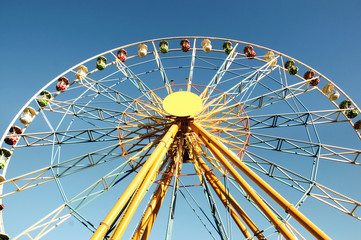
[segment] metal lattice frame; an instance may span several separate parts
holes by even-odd
[[[165,235],[167,240],[171,238],[174,218],[176,211],[175,200],[181,195],[188,201],[185,192],[190,188],[201,188],[209,208],[208,215],[193,209],[211,238],[229,239],[235,229],[239,229],[246,238],[268,238],[278,234],[278,228],[269,224],[270,218],[244,188],[240,187],[218,156],[214,146],[206,144],[204,136],[199,136],[182,120],[172,138],[162,158],[157,159],[154,154],[164,141],[164,135],[178,120],[164,112],[162,101],[167,95],[180,90],[194,92],[202,98],[204,108],[200,113],[189,120],[204,129],[264,179],[291,191],[298,192],[300,196],[293,204],[298,208],[308,197],[360,220],[358,209],[361,203],[317,181],[319,162],[325,160],[330,164],[344,164],[358,168],[360,151],[354,147],[330,144],[322,138],[323,131],[316,129],[337,124],[350,129],[357,142],[361,138],[361,134],[353,128],[355,122],[344,114],[347,109],[339,109],[338,101],[348,99],[360,113],[359,108],[337,85],[320,73],[305,64],[282,53],[260,46],[252,44],[258,55],[251,61],[242,52],[242,47],[251,43],[227,39],[208,37],[175,37],[165,39],[173,44],[166,55],[161,54],[156,46],[161,39],[155,39],[131,44],[113,49],[88,59],[66,71],[48,83],[29,100],[10,123],[8,129],[17,122],[24,109],[30,105],[37,109],[37,115],[31,124],[24,126],[19,142],[11,148],[15,156],[8,159],[2,175],[8,179],[0,183],[1,201],[6,204],[7,199],[55,182],[63,202],[35,223],[29,223],[27,228],[19,230],[14,239],[40,239],[67,220],[75,218],[91,233],[96,231],[103,216],[99,216],[98,222],[91,221],[86,209],[99,199],[103,199],[113,188],[120,189],[123,182],[128,182],[144,169],[149,159],[155,158],[160,170],[153,166],[148,169],[156,175],[143,175],[147,182],[135,186],[124,203],[123,216],[119,215],[105,235],[117,235],[120,228],[125,228],[122,222],[132,208],[137,209],[135,200],[143,198],[146,189],[155,189],[131,239],[147,238],[168,190],[171,185],[169,219]],[[265,205],[284,226],[281,233],[292,238],[302,237],[303,233],[290,224],[292,217],[284,213],[263,195],[259,194]],[[9,167],[20,163],[25,154],[32,149],[45,151],[37,154],[49,162],[44,165],[34,164],[35,169],[19,174]],[[313,87],[300,75],[289,75],[283,63],[291,58],[300,69],[300,73],[312,69],[320,80],[320,86]],[[81,79],[76,79],[77,67],[84,64],[91,69],[99,56],[106,56],[109,60],[104,71],[91,70]],[[81,176],[93,169],[101,169],[85,185],[74,190],[66,184],[66,179]],[[329,82],[340,94],[339,100],[330,101],[320,88]],[[247,215],[238,204],[240,195],[261,214],[256,217]],[[66,92],[54,92],[52,88],[61,75],[71,80]],[[289,159],[297,157],[306,165],[308,170],[298,169],[289,164],[284,165],[276,158]],[[38,96],[44,90],[52,91],[53,97],[46,107],[40,107],[37,102]],[[146,44],[152,49],[144,59],[135,54],[139,44]],[[190,53],[182,53],[177,42],[184,38],[191,40]],[[133,53],[124,63],[117,59],[116,52],[121,48],[129,49],[128,53]],[[203,39],[212,40],[213,50],[205,54],[200,46]],[[230,41],[235,45],[227,56],[220,47],[224,41]],[[262,57],[268,50],[276,54],[272,61],[266,61]],[[319,106],[310,105],[308,98],[314,98],[321,102]],[[199,180],[192,183],[182,183],[193,176]],[[194,170],[186,170],[188,162],[193,162]],[[224,226],[232,218],[236,227]],[[221,182],[221,178],[232,184],[226,188]],[[191,160],[186,163],[183,158],[186,151]],[[4,140],[8,134],[7,129],[0,142],[5,147]],[[265,218],[267,223],[262,225],[258,217]],[[1,232],[5,231],[1,214]],[[226,212],[226,219],[221,215]],[[153,181],[158,182],[150,187]],[[17,156],[17,152],[25,153]]]

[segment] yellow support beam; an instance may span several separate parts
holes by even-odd
[[[203,140],[206,145],[211,146],[211,148],[215,148],[220,154],[225,156],[246,175],[276,202],[289,214],[297,221],[308,231],[315,237],[318,239],[331,239],[319,228],[299,211],[294,205],[290,203],[282,196],[267,183],[255,173],[246,165],[233,153],[228,150],[228,148],[221,143],[209,133],[198,124],[194,122],[191,122],[190,126],[195,133]]]
[[[230,214],[238,227],[245,237],[246,238],[250,240],[253,240],[252,236],[241,220],[239,216],[235,213],[234,209],[229,205],[229,202],[227,198],[228,196],[224,195],[222,191],[216,186],[214,180],[209,177],[209,172],[203,167],[199,157],[197,157],[197,161],[193,162],[197,173],[200,175],[203,173],[208,182],[212,187],[224,206]],[[200,176],[200,180],[202,183],[202,179]]]
[[[180,127],[180,123],[172,125],[157,146],[151,155],[142,167],[141,169],[128,186],[122,195],[118,200],[104,220],[100,224],[100,225],[96,231],[90,239],[91,240],[102,240],[104,236],[128,200],[141,183],[151,168],[155,164],[159,162],[159,164],[161,163],[160,158],[162,152],[166,152],[168,148],[171,144]]]
[[[221,163],[233,177],[237,182],[245,191],[252,199],[280,233],[288,240],[295,240],[297,239],[289,230],[286,226],[275,214],[257,193],[242,177],[221,153],[214,145],[209,143],[208,140],[201,135],[198,135],[204,143],[205,143],[207,147],[212,153]]]
[[[175,168],[174,161],[172,161],[169,166],[166,172],[161,179],[157,188],[154,193],[152,198],[140,222],[136,231],[130,240],[139,240],[142,236],[142,239],[146,239],[149,235],[163,201],[168,189],[170,184],[171,184],[172,176],[174,172]]]
[[[206,163],[200,156],[201,154],[205,155],[205,153],[200,146],[198,142],[196,142],[189,137],[188,138],[188,142],[193,142],[193,146],[192,150],[194,151],[193,155],[196,156],[197,161],[204,173],[208,181],[211,185],[218,196],[226,208],[228,208],[232,211],[236,211],[238,214],[248,226],[256,237],[261,240],[265,240],[265,236],[261,232],[255,224],[240,206],[233,196],[229,193],[221,182],[216,176],[211,169]],[[242,229],[244,225],[241,221],[241,225],[235,220],[235,221],[243,233]],[[232,208],[228,205],[231,204]],[[249,237],[245,235],[245,237]]]
[[[172,180],[172,174],[173,174],[174,170],[173,164],[172,168],[169,172],[171,175],[164,175],[164,177],[161,182],[156,193],[155,194],[155,198],[152,199],[152,201],[149,206],[147,211],[151,211],[150,213],[146,213],[142,219],[147,220],[138,227],[140,227],[137,231],[137,235],[131,240],[139,240],[141,235],[143,240],[144,239],[148,239],[148,237],[155,221],[157,217],[159,210],[162,205],[165,196],[168,190],[170,184]]]
[[[166,153],[166,148],[163,155],[162,153],[156,163],[152,166],[148,173],[132,198],[124,213],[117,224],[117,225],[113,233],[110,238],[110,240],[120,240],[126,229],[137,208],[144,196],[150,184],[154,182],[158,174],[157,170],[161,164],[164,157]]]
[[[197,160],[200,166],[203,170],[205,176],[219,198],[227,209],[229,208],[231,215],[238,226],[246,238],[253,239],[244,225],[240,220],[238,216],[239,215],[248,226],[256,237],[261,240],[265,240],[265,237],[250,218],[241,207],[230,193],[226,191],[226,189],[209,167],[203,160],[203,159],[197,156]],[[235,212],[239,214],[237,216]]]

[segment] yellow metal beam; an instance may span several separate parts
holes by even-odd
[[[171,162],[168,167],[166,173],[168,174],[164,174],[160,181],[158,186],[154,192],[154,193],[150,202],[145,212],[144,213],[136,231],[131,239],[134,240],[139,240],[147,228],[150,231],[152,227],[159,210],[168,189],[169,185],[171,182],[173,173],[175,168],[174,161],[171,161]]]
[[[231,212],[232,216],[242,232],[245,236],[247,238],[251,237],[248,232],[243,223],[239,221],[238,214],[243,220],[249,227],[253,233],[257,238],[261,240],[265,239],[264,235],[261,232],[250,218],[241,207],[230,193],[226,191],[226,189],[224,186],[215,175],[209,167],[203,160],[202,158],[198,157],[197,159],[208,181],[226,208],[230,208]],[[238,215],[233,215],[235,209]]]
[[[286,226],[274,213],[257,193],[242,177],[234,168],[232,165],[221,153],[204,135],[200,134],[196,127],[191,123],[191,128],[198,134],[201,139],[206,145],[207,147],[212,153],[222,164],[227,170],[234,178],[237,182],[246,192],[248,194],[261,210],[268,218],[272,223],[275,227],[286,239],[293,240],[297,239],[289,230]]]
[[[318,239],[331,239],[319,228],[299,211],[294,205],[290,203],[282,196],[267,183],[255,173],[246,165],[234,154],[228,150],[228,148],[218,141],[209,133],[198,124],[193,121],[190,125],[193,131],[197,133],[201,138],[205,144],[214,148],[221,154],[225,156],[246,175],[255,183],[276,202],[289,214],[297,221],[315,237]]]
[[[144,196],[147,190],[151,183],[153,183],[158,174],[157,171],[161,163],[163,158],[166,153],[166,151],[164,151],[164,152],[157,161],[151,168],[141,184],[132,198],[132,199],[130,203],[127,207],[124,213],[120,219],[113,233],[110,238],[110,240],[120,240],[126,229],[137,208]]]
[[[203,161],[198,157],[197,156],[197,161],[194,162],[195,168],[198,174],[202,174],[203,173],[206,178],[208,183],[210,184],[221,201],[226,209],[227,209],[238,227],[243,234],[247,239],[253,240],[252,236],[241,220],[239,216],[235,213],[234,209],[229,205],[229,202],[227,198],[222,192],[215,184],[215,180],[210,178],[209,173],[202,165],[201,161]],[[200,176],[200,180],[202,181],[202,179]],[[202,168],[202,173],[201,171]]]
[[[91,240],[102,240],[104,236],[128,200],[141,183],[148,172],[157,162],[162,162],[159,160],[162,152],[167,150],[170,145],[173,141],[176,134],[180,126],[180,123],[176,124],[173,124],[169,129],[151,155],[142,167],[141,169],[128,186],[122,195],[118,200],[104,220],[100,224],[100,225],[96,231],[90,239]]]
[[[144,240],[148,239],[149,235],[161,206],[170,184],[174,173],[178,171],[180,167],[181,162],[181,158],[182,146],[183,139],[181,138],[178,144],[178,149],[177,154],[174,158],[174,160],[170,163],[166,172],[161,179],[158,187],[153,195],[152,199],[143,215],[143,216],[139,225],[131,240],[138,240],[140,239]]]

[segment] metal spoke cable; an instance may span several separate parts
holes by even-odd
[[[183,197],[186,201],[187,203],[193,211],[197,217],[203,225],[214,240],[216,240],[212,233],[208,228],[206,224],[203,222],[202,218],[198,215],[196,210],[192,207],[191,203],[189,202],[187,198],[184,194],[180,188],[179,191]],[[211,223],[214,229],[216,230],[215,226]],[[210,221],[211,222],[209,218],[207,216],[208,221]]]
[[[231,240],[233,239],[232,231],[232,227],[231,223],[232,221],[230,211],[231,207],[230,204],[227,204],[227,212],[226,210],[227,222],[228,234]],[[230,196],[229,182],[226,180],[229,178],[225,177],[224,176],[223,182],[224,180],[224,185],[226,189],[226,195],[227,203],[229,203]]]
[[[181,184],[185,189],[186,191],[189,195],[193,201],[203,214],[215,230],[218,231],[217,228],[212,221],[207,215],[195,199],[192,194],[188,191],[187,187],[185,187],[185,186],[181,180],[180,178],[179,180]]]

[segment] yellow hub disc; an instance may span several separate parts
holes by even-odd
[[[185,91],[181,91],[170,94],[166,97],[163,102],[163,107],[166,112],[171,115],[178,117],[183,117],[192,116],[200,112],[201,111],[203,106],[201,98],[197,95],[191,92]]]

